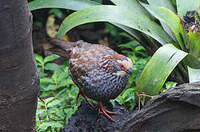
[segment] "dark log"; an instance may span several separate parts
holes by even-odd
[[[111,111],[117,112],[117,114],[116,115],[112,115],[112,118],[116,121],[114,122],[113,122],[109,120],[103,115],[98,113],[98,111],[93,108],[84,101],[83,100],[79,108],[76,112],[70,119],[68,125],[60,132],[114,132],[122,128],[125,122],[126,122],[130,115],[128,111],[123,107],[119,105],[117,105],[113,108],[111,104],[106,104],[105,108]]]
[[[73,115],[69,121],[68,125],[61,131],[64,132],[122,132],[200,132],[200,81],[199,83],[187,84],[180,85],[176,87],[168,89],[166,92],[162,93],[158,96],[155,97],[149,101],[147,103],[140,111],[136,110],[130,113],[125,110],[122,106],[116,105],[113,109],[108,110],[118,111],[118,115],[112,115],[112,118],[116,120],[116,122],[112,122],[99,113],[95,110],[91,108],[83,101],[77,112]],[[112,106],[108,107],[112,108]]]
[[[0,132],[35,132],[35,116],[37,105],[37,97],[39,90],[39,81],[33,53],[32,42],[32,16],[28,8],[28,1],[24,0],[0,0]]]

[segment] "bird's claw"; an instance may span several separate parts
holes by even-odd
[[[114,121],[110,115],[108,115],[108,113],[111,114],[116,114],[116,112],[112,112],[107,110],[103,108],[102,102],[98,102],[98,112],[105,115],[108,119],[114,122],[115,122],[115,119]]]

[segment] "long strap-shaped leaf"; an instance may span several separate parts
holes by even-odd
[[[177,6],[178,14],[182,19],[184,15],[185,16],[187,11],[197,10],[195,11],[197,11],[200,6],[200,0],[176,0]]]
[[[151,6],[152,5],[159,7],[164,7],[169,9],[174,12],[176,12],[176,11],[172,5],[172,4],[170,0],[148,0],[148,2]]]
[[[177,41],[179,45],[176,44],[177,47],[179,47],[184,50],[185,48],[183,44],[182,40],[179,33],[179,29],[180,19],[175,13],[168,9],[164,7],[159,7],[152,5],[144,5],[149,11],[150,12],[158,19],[168,25],[176,38]]]
[[[143,14],[144,15],[149,16],[150,18],[150,16],[149,12],[142,7],[137,0],[111,0],[114,4],[118,6],[122,6],[131,10],[135,12],[136,11],[137,11]]]
[[[166,44],[157,50],[145,67],[137,83],[135,91],[137,92],[135,93],[140,93],[144,92],[145,94],[153,96],[158,94],[160,90],[165,82],[167,78],[176,66],[187,54],[187,53],[183,51],[178,49],[174,46],[171,44]]]
[[[86,8],[87,8],[94,5],[98,5],[99,3],[93,1],[87,0],[35,0],[29,3],[29,9],[32,11],[37,9],[46,8],[60,8],[67,9],[76,10],[80,10]]]
[[[195,69],[188,67],[189,81],[191,83],[200,81],[200,69]]]
[[[93,6],[73,13],[66,18],[61,25],[58,32],[57,37],[61,39],[64,35],[67,32],[71,29],[79,25],[94,22],[108,22],[120,24],[131,28],[136,29],[150,36],[161,43],[162,44],[164,44],[172,41],[172,40],[163,30],[158,24],[152,21],[147,17],[144,15],[140,14],[140,12],[133,12],[133,11],[123,7],[119,6],[103,5],[99,5],[101,6]]]

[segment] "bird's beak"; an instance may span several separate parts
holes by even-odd
[[[132,69],[129,69],[125,71],[126,73],[130,75],[131,73],[132,75]]]

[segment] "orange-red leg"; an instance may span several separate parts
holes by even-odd
[[[81,91],[79,89],[79,92],[76,98],[76,104],[78,104],[78,100],[80,96],[81,95],[82,95],[86,102],[94,108],[95,108],[92,104],[87,98],[85,94]]]
[[[112,119],[108,114],[108,113],[111,114],[116,114],[116,112],[112,112],[107,110],[103,108],[102,102],[98,102],[98,109],[99,113],[100,113],[104,114],[107,118],[114,122],[116,121]]]

